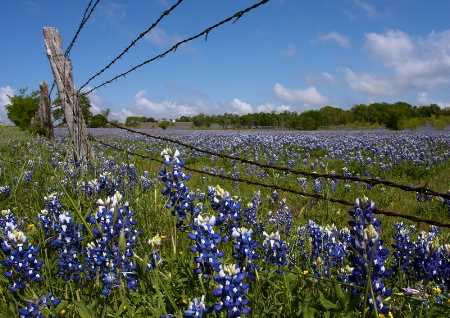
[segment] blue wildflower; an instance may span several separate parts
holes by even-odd
[[[218,288],[213,290],[213,295],[220,298],[220,301],[214,305],[214,310],[219,311],[226,310],[226,317],[232,318],[236,318],[246,314],[251,310],[247,307],[248,301],[246,297],[248,290],[248,284],[244,282],[245,276],[245,272],[242,272],[238,266],[234,265],[228,266],[221,266],[219,273],[213,277],[218,284]]]
[[[202,274],[207,280],[214,272],[218,272],[221,264],[220,258],[224,257],[224,252],[220,252],[217,246],[221,241],[221,237],[219,233],[214,231],[213,227],[216,223],[216,219],[214,216],[210,217],[203,217],[199,214],[194,220],[194,224],[190,225],[194,233],[188,233],[189,238],[195,241],[195,245],[191,246],[190,251],[196,254],[195,261],[197,264],[197,268],[193,271],[197,274]]]
[[[124,205],[120,205],[122,197],[118,190],[113,197],[108,197],[105,201],[99,200],[98,203],[100,204],[98,212],[93,215],[88,216],[88,221],[92,224],[98,226],[92,230],[95,238],[94,242],[88,243],[85,252],[85,267],[89,270],[85,277],[89,279],[98,277],[104,284],[105,288],[102,293],[105,295],[109,295],[114,287],[120,286],[124,280],[128,289],[132,290],[136,290],[138,286],[136,270],[137,266],[132,262],[131,258],[135,255],[133,249],[138,240],[141,231],[134,229],[136,222],[133,218],[134,212],[130,210],[127,201]]]
[[[283,267],[287,265],[287,261],[289,253],[288,245],[285,241],[281,240],[279,232],[268,234],[264,232],[265,239],[262,245],[264,252],[264,257],[265,255],[264,261],[274,265],[278,267]]]
[[[372,299],[371,293],[369,293],[369,305],[373,308],[375,305],[378,310],[384,314],[388,313],[390,309],[389,306],[384,305],[382,297],[384,296],[388,297],[392,294],[391,290],[385,288],[384,280],[392,274],[390,270],[384,268],[384,264],[389,254],[389,250],[383,247],[383,240],[379,240],[379,232],[381,229],[381,221],[376,219],[374,214],[375,204],[367,198],[363,200],[357,199],[355,203],[354,209],[349,211],[349,213],[353,220],[348,222],[351,227],[350,234],[351,234],[349,244],[353,247],[348,258],[353,266],[351,273],[348,277],[350,282],[362,287],[365,286],[368,275],[370,275],[370,279],[375,299]],[[354,294],[360,293],[360,290],[354,290]]]
[[[203,317],[208,313],[209,313],[214,309],[213,307],[209,308],[206,308],[204,301],[204,297],[203,295],[199,301],[197,298],[193,298],[195,299],[189,303],[189,309],[185,311],[184,316],[187,317]]]
[[[12,285],[8,285],[8,290],[12,292],[23,289],[27,284],[27,282],[36,282],[42,280],[39,271],[43,265],[43,261],[35,259],[40,248],[28,243],[28,239],[17,224],[17,220],[10,210],[3,210],[1,213],[0,225],[4,238],[0,238],[1,246],[3,252],[6,258],[0,262],[7,270],[4,275],[8,280],[12,281]]]

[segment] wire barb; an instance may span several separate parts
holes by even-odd
[[[334,203],[338,203],[347,206],[354,207],[354,203],[339,199],[330,198],[320,194],[313,194],[280,186],[275,184],[266,184],[261,182],[255,181],[223,175],[220,175],[186,166],[182,167],[189,171],[196,172],[200,174],[204,174],[219,178],[221,179],[235,181],[274,189],[313,198],[320,200],[325,200]],[[429,219],[425,219],[410,215],[397,213],[376,208],[373,212],[381,215],[397,217],[416,222],[424,223],[441,227],[450,228],[450,223],[444,223]],[[163,164],[165,163],[162,160],[156,159],[149,156],[133,152],[127,149],[123,149],[118,146],[115,146],[90,136],[90,139],[103,145],[131,155],[137,156],[146,159]],[[168,141],[167,138],[149,135],[149,137]],[[173,140],[171,141],[177,144],[183,144],[174,140]],[[220,156],[220,154],[215,154],[216,156]],[[196,147],[188,147],[192,149]],[[272,168],[276,169],[279,167],[274,167]]]
[[[136,43],[137,42],[141,39],[149,32],[157,26],[162,19],[170,14],[183,0],[179,0],[168,10],[164,11],[156,21],[146,30],[140,34],[137,38],[133,40],[129,46],[127,47],[115,58],[106,66],[104,68],[88,79],[88,81],[82,85],[78,91],[79,92],[85,87],[94,79],[100,75],[111,66],[119,59],[129,51],[131,47],[134,47]]]
[[[238,12],[231,16],[223,20],[208,28],[194,36],[185,39],[175,44],[168,50],[150,59],[145,61],[134,67],[98,85],[86,92],[83,92],[83,95],[87,95],[97,89],[103,87],[121,77],[124,75],[128,74],[145,65],[156,60],[158,60],[164,57],[171,52],[175,52],[178,47],[183,44],[189,42],[202,36],[209,33],[212,30],[219,27],[224,24],[233,20],[233,19],[242,17],[246,13],[270,1],[271,0],[263,0],[243,10]],[[83,85],[80,90],[86,86],[93,78],[100,74],[96,74]]]

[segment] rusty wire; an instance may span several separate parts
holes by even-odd
[[[149,32],[156,27],[161,20],[165,17],[169,15],[183,0],[177,0],[179,1],[175,4],[169,9],[163,12],[157,20],[146,30],[140,34],[137,38],[133,40],[129,46],[125,48],[123,52],[121,53],[115,58],[106,66],[94,75],[88,79],[86,83],[85,83],[79,88],[78,93],[92,81],[92,80],[100,75],[109,68],[119,59],[129,51],[131,47],[132,47]]]
[[[174,143],[209,155],[213,155],[222,158],[240,161],[240,162],[257,166],[263,168],[272,169],[294,174],[306,176],[314,178],[336,179],[341,180],[348,180],[356,182],[362,182],[372,186],[380,184],[393,188],[398,188],[404,191],[415,192],[421,193],[426,195],[430,195],[446,199],[450,199],[450,194],[440,193],[434,190],[427,188],[426,184],[420,187],[412,187],[395,183],[390,181],[371,178],[364,178],[332,174],[321,174],[313,172],[309,172],[296,170],[285,167],[279,167],[256,162],[242,158],[210,151],[199,148],[180,141],[177,141],[166,137],[150,135],[150,134],[123,127],[108,121],[109,124],[117,128],[123,129],[130,132],[139,134],[144,136],[162,140],[165,141]]]
[[[64,56],[68,57],[72,48],[75,43],[78,36],[81,30],[90,17],[95,8],[101,0],[96,0],[95,4],[90,9],[93,0],[90,0],[90,1],[83,15],[83,17],[77,30],[74,36],[64,54]],[[51,95],[55,85],[55,81],[53,81],[50,91],[49,95]]]
[[[205,174],[225,180],[235,181],[273,189],[313,198],[320,200],[325,200],[334,203],[338,203],[347,206],[354,207],[354,203],[344,200],[331,198],[320,194],[313,194],[280,186],[275,184],[266,184],[261,182],[255,181],[223,175],[213,173],[185,166],[183,166],[183,169],[201,174]],[[372,211],[376,214],[401,218],[416,222],[429,224],[441,227],[450,228],[450,223],[443,223],[435,220],[427,219],[405,214],[401,214],[376,208]],[[115,146],[90,136],[91,140],[92,140],[106,146],[126,153],[130,155],[136,156],[156,162],[164,164],[164,161],[150,157],[150,156],[137,153]],[[152,137],[157,139],[159,137]]]
[[[98,4],[100,1],[101,0],[96,0],[96,2],[92,7],[89,12],[90,13],[87,13],[92,3],[92,0],[90,0],[90,1],[85,11],[81,22],[71,42],[66,50],[64,55],[67,57],[70,55],[70,52],[81,30],[90,17],[95,8]]]
[[[270,1],[271,0],[263,0],[243,10],[238,12],[231,16],[211,26],[194,36],[185,39],[175,44],[169,49],[162,53],[133,67],[127,71],[124,72],[98,85],[86,92],[83,92],[84,95],[87,95],[95,90],[108,84],[116,80],[121,77],[125,77],[126,75],[147,64],[154,61],[165,57],[168,53],[176,51],[180,45],[189,42],[202,36],[204,36],[207,41],[208,34],[214,29],[222,25],[233,20],[233,23],[240,19],[244,14]]]

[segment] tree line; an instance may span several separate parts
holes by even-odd
[[[414,129],[421,125],[429,123],[439,128],[443,128],[450,123],[450,108],[441,108],[435,104],[431,104],[428,106],[414,106],[404,102],[391,103],[381,102],[383,103],[362,104],[354,105],[348,110],[330,106],[326,106],[317,110],[310,110],[299,113],[292,111],[286,111],[279,113],[273,112],[263,112],[241,115],[226,113],[222,115],[206,115],[202,113],[193,117],[183,116],[177,119],[178,122],[192,122],[193,126],[197,128],[207,128],[214,124],[218,124],[224,129],[235,128],[252,129],[271,128],[301,130],[314,130],[325,128],[381,126],[393,130],[410,129]]]
[[[442,108],[435,104],[431,104],[427,106],[414,106],[404,102],[389,103],[383,102],[382,103],[362,104],[353,105],[350,110],[346,110],[331,106],[326,106],[317,110],[310,110],[299,113],[294,111],[284,111],[280,113],[273,112],[263,112],[240,115],[228,113],[220,115],[208,115],[201,113],[194,116],[182,116],[174,121],[178,122],[192,122],[192,126],[197,129],[208,128],[215,124],[224,129],[273,129],[312,130],[345,127],[385,127],[392,130],[414,129],[421,125],[430,124],[441,129],[450,124],[450,107]],[[34,91],[28,94],[26,88],[19,90],[19,95],[9,96],[10,104],[5,105],[8,118],[17,126],[24,130],[39,131],[34,125],[32,119],[35,115],[39,107],[39,91]],[[78,102],[87,126],[91,128],[106,127],[110,110],[104,110],[99,114],[93,115],[89,98],[84,95],[78,95]],[[65,123],[60,101],[57,97],[52,104],[52,114],[55,126],[61,125]],[[136,127],[143,123],[157,122],[153,117],[141,116],[131,116],[126,118],[124,125]],[[159,122],[158,126],[164,129],[170,125],[169,120]],[[122,124],[115,119],[114,124]]]
[[[40,96],[39,95],[39,91],[32,91],[31,93],[27,93],[27,88],[19,89],[19,95],[8,96],[10,103],[5,106],[9,120],[23,130],[28,130],[34,132],[40,132],[39,123],[32,120],[35,117],[39,107]],[[102,110],[100,114],[94,115],[91,111],[91,103],[88,97],[84,95],[78,95],[78,103],[81,109],[86,126],[92,128],[106,128],[110,109]],[[64,125],[65,121],[61,100],[57,97],[52,103],[52,111],[53,125],[56,127]]]

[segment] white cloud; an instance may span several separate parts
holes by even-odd
[[[120,121],[125,122],[126,117],[135,116],[141,116],[152,117],[156,119],[164,118],[171,119],[175,119],[184,116],[193,116],[202,113],[208,113],[208,108],[200,101],[194,101],[186,100],[180,103],[174,102],[169,100],[165,100],[161,102],[154,102],[145,97],[147,94],[145,90],[140,90],[135,94],[133,105],[125,109],[123,109],[119,112],[111,112],[112,117]]]
[[[183,38],[179,33],[175,33],[171,35],[167,34],[165,30],[157,26],[144,36],[145,39],[154,44],[160,47],[171,47],[177,43],[182,42]],[[180,45],[178,48],[190,52],[195,51],[195,47],[189,42]]]
[[[417,101],[418,105],[423,105],[427,106],[431,104],[435,104],[442,108],[445,108],[450,107],[450,103],[448,102],[439,102],[432,100],[434,99],[429,98],[427,92],[426,92],[422,91],[424,92],[419,92],[417,95]]]
[[[100,10],[102,14],[106,16],[109,22],[113,24],[116,24],[124,19],[126,14],[126,6],[122,4],[116,3],[112,3],[102,4],[101,2],[100,6]]]
[[[399,93],[406,84],[407,83],[402,83],[397,79],[368,74],[366,73],[356,73],[351,70],[347,68],[344,71],[346,78],[347,83],[348,83],[352,90],[361,92],[369,94],[382,95],[390,95]]]
[[[257,112],[264,112],[266,113],[274,111],[278,113],[281,113],[285,111],[291,111],[291,106],[287,105],[279,105],[279,106],[269,103],[265,103],[258,106],[257,107]]]
[[[346,48],[350,47],[350,42],[348,38],[348,37],[342,35],[335,31],[333,31],[326,34],[319,36],[315,39],[312,41],[327,41],[331,40],[336,42],[340,45]]]
[[[230,104],[229,104],[233,111],[233,113],[242,114],[247,114],[252,112],[252,107],[251,105],[236,98],[234,98]]]
[[[358,0],[354,0],[354,4],[361,9],[370,17],[374,17],[376,14],[377,13],[375,8],[370,4],[366,1]]]
[[[91,92],[86,96],[89,98],[91,105],[91,111],[94,115],[99,114],[100,114],[102,110],[106,110],[108,103],[102,98],[98,95],[96,90],[95,90]],[[87,87],[83,88],[82,92],[90,91],[93,87],[85,86]]]
[[[314,86],[311,86],[305,89],[293,89],[287,88],[280,84],[276,83],[273,90],[274,94],[283,101],[288,103],[299,104],[325,104],[329,102],[328,98],[320,94]]]
[[[366,40],[365,46],[371,55],[389,65],[397,65],[402,62],[402,60],[409,59],[414,51],[414,45],[411,38],[403,32],[390,30],[384,34],[370,33],[365,34]]]
[[[11,123],[7,116],[7,112],[4,106],[9,104],[10,102],[8,95],[11,96],[15,95],[14,94],[14,90],[9,86],[5,86],[7,87],[0,87],[0,122],[1,122],[8,125],[11,124]]]
[[[157,26],[143,37],[152,43],[153,43],[159,46],[171,46],[182,40],[182,37],[177,33],[176,33],[172,35],[168,35],[165,31],[165,30]]]
[[[235,98],[230,102],[222,102],[222,101],[215,103],[215,107],[209,111],[216,114],[221,114],[228,113],[242,115],[250,113],[254,112],[253,111],[253,107],[249,104],[237,98]]]
[[[405,33],[400,31],[389,30],[384,34],[370,33],[366,34],[366,41],[365,46],[371,56],[378,61],[393,69],[395,81],[399,83],[409,82],[409,86],[397,87],[396,90],[411,88],[428,89],[432,90],[450,84],[450,29],[439,33],[432,32],[425,37],[412,37]]]
[[[280,51],[280,55],[284,56],[285,57],[291,57],[295,56],[296,52],[296,49],[294,45],[293,44],[289,44],[286,48]]]
[[[306,75],[305,78],[306,81],[311,84],[334,84],[336,83],[336,79],[330,74],[326,72],[314,72],[316,73],[311,73]]]

